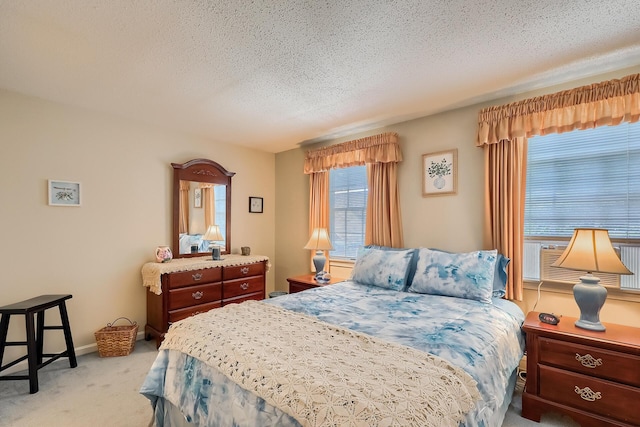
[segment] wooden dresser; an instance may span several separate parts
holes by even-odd
[[[173,322],[233,303],[237,303],[247,300],[261,300],[265,298],[265,276],[268,264],[266,257],[253,256],[247,257],[228,255],[221,261],[211,261],[207,258],[176,259],[167,264],[149,263],[143,267],[143,279],[150,288],[147,294],[147,323],[145,327],[145,339],[149,340],[154,338],[158,347],[169,327]]]
[[[603,332],[596,332],[574,327],[575,318],[562,317],[559,324],[554,326],[540,322],[537,312],[530,312],[522,327],[526,334],[527,360],[527,374],[525,390],[522,396],[522,416],[535,421],[540,421],[541,413],[550,410],[568,415],[582,426],[640,426],[640,410],[637,405],[640,400],[640,328],[605,323],[607,330]]]

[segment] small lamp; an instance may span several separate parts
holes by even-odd
[[[574,298],[580,309],[580,319],[574,323],[578,327],[594,331],[604,331],[606,327],[599,322],[599,313],[607,297],[607,289],[599,284],[600,280],[591,273],[596,272],[622,274],[633,274],[619,259],[613,247],[606,229],[586,228],[577,228],[564,252],[551,266],[587,272],[573,288]]]
[[[203,240],[211,241],[212,242],[221,241],[225,240],[221,234],[220,229],[218,225],[210,225],[207,230],[203,237]],[[220,247],[214,244],[211,246],[212,250],[212,260],[220,260],[221,258],[220,253],[221,255]]]
[[[324,250],[333,250],[326,228],[315,228],[308,242],[303,248],[306,249],[316,250],[316,254],[313,258],[313,261],[316,272],[316,279],[323,274],[326,258],[324,255]]]

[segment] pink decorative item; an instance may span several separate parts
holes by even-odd
[[[168,262],[172,260],[173,256],[171,250],[168,246],[158,246],[156,249],[156,261],[160,263]]]

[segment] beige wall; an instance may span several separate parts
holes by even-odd
[[[453,251],[471,251],[482,247],[483,199],[483,185],[484,175],[482,150],[474,146],[478,110],[491,105],[499,105],[530,97],[619,77],[640,72],[640,66],[558,86],[441,113],[316,145],[276,154],[276,173],[278,214],[276,218],[277,256],[279,263],[276,272],[276,283],[281,290],[286,290],[286,276],[310,272],[308,258],[309,251],[302,249],[308,238],[308,176],[302,176],[304,153],[307,149],[323,145],[338,143],[384,132],[398,132],[404,159],[399,168],[399,179],[402,215],[405,243],[407,247],[436,247]],[[451,196],[422,197],[421,176],[422,154],[446,150],[458,148],[458,194]],[[615,322],[640,327],[640,303],[609,299],[601,312],[601,319],[606,322]],[[535,310],[576,317],[579,312],[571,293],[545,292],[543,287],[542,297]],[[525,300],[519,304],[525,312],[532,310],[538,293],[534,290],[525,290]]]
[[[75,346],[95,350],[94,332],[122,315],[138,322],[142,329],[146,321],[145,289],[141,285],[141,266],[153,259],[156,245],[171,244],[171,204],[172,162],[182,162],[195,158],[210,158],[236,174],[232,180],[232,251],[238,253],[241,246],[250,246],[253,253],[267,255],[275,266],[275,155],[235,146],[217,144],[213,141],[130,122],[116,117],[61,105],[0,90],[0,181],[0,259],[2,275],[0,282],[0,306],[43,294],[74,294],[68,305]],[[82,207],[53,207],[47,205],[47,179],[82,182]],[[248,213],[248,196],[264,197],[264,214]],[[10,340],[23,335],[24,322],[15,319],[10,324]],[[47,332],[47,342],[54,348],[60,348],[63,342],[60,333]],[[267,276],[267,291],[274,289],[274,267]],[[5,362],[24,349],[7,350]],[[51,310],[51,321],[58,319]]]
[[[94,332],[117,317],[127,316],[143,327],[146,321],[145,290],[140,283],[140,268],[146,262],[153,260],[155,246],[170,243],[171,164],[201,157],[213,159],[236,174],[233,179],[232,216],[232,250],[239,253],[239,246],[251,246],[252,253],[268,255],[273,264],[267,278],[267,291],[287,289],[286,277],[309,272],[309,251],[302,249],[308,238],[308,177],[301,173],[305,149],[294,149],[275,155],[148,126],[109,115],[61,105],[0,90],[0,227],[1,305],[48,293],[71,293],[74,297],[68,304],[76,348],[95,350]],[[399,133],[404,159],[399,171],[405,246],[430,246],[462,252],[482,247],[482,151],[473,145],[478,109],[561,89],[552,88],[438,114],[328,142],[335,143],[389,131]],[[422,198],[421,154],[458,148],[458,195]],[[47,178],[82,182],[83,207],[49,207],[46,202]],[[609,299],[602,312],[602,320],[640,326],[640,304]],[[571,295],[545,292],[536,309],[575,316],[578,312]],[[640,66],[562,86],[566,88],[640,72]],[[264,197],[264,214],[248,214],[248,196]],[[52,350],[62,348],[61,334],[49,331],[47,341]],[[10,340],[23,335],[21,321],[10,324]],[[530,310],[535,302],[536,291],[526,291],[523,309]],[[5,361],[17,353],[18,349],[9,349]]]

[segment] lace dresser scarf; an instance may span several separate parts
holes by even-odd
[[[319,321],[311,317],[257,301],[247,301],[241,304],[233,304],[172,324],[160,348],[177,350],[192,356],[219,370],[230,379],[294,418],[304,426],[457,426],[479,397],[475,381],[465,372],[437,356]]]
[[[184,271],[190,271],[207,268],[213,268],[227,266],[233,266],[244,265],[263,261],[267,261],[266,268],[268,272],[270,268],[269,257],[258,255],[245,256],[228,254],[223,256],[222,260],[212,260],[211,256],[191,258],[178,258],[166,263],[149,262],[143,265],[142,272],[143,286],[148,287],[150,291],[158,295],[162,294],[161,279],[161,275],[165,273]]]

